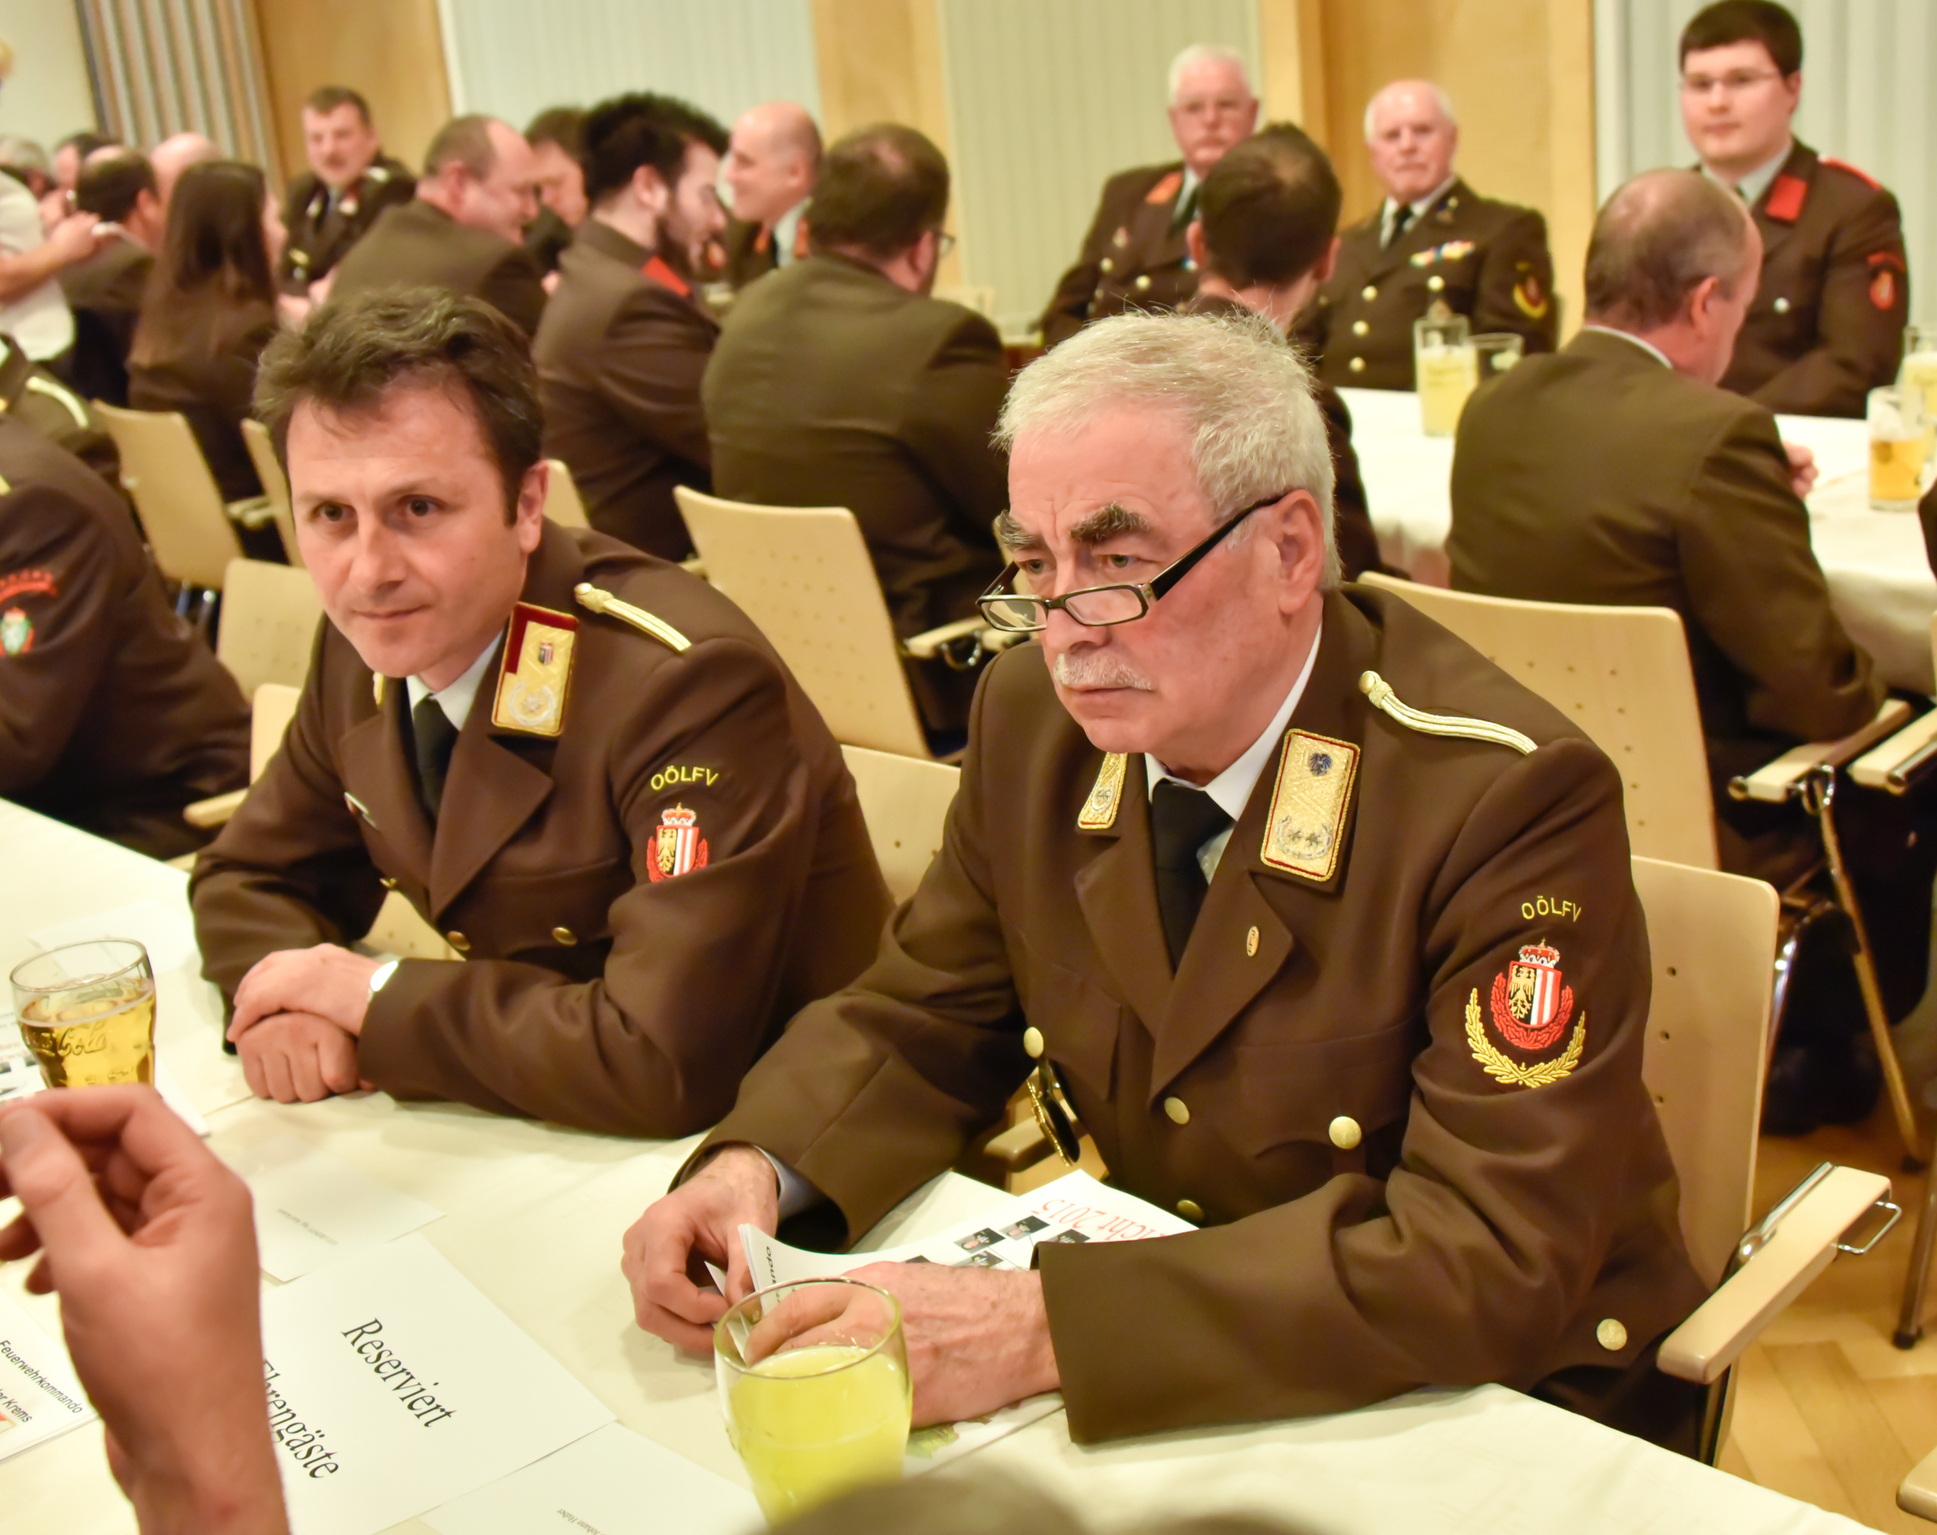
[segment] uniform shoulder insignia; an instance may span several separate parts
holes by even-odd
[[[1586,1036],[1587,1010],[1583,1007],[1569,1037],[1566,1030],[1575,1008],[1575,992],[1563,983],[1560,949],[1542,940],[1519,948],[1517,959],[1493,979],[1487,1011],[1500,1043],[1496,1045],[1483,1024],[1478,988],[1472,989],[1464,1016],[1469,1050],[1485,1072],[1503,1085],[1536,1088],[1557,1082],[1571,1073],[1582,1057]],[[1506,1049],[1537,1057],[1559,1045],[1564,1035],[1568,1037],[1564,1050],[1545,1059],[1515,1059]]]
[[[1390,685],[1376,671],[1366,670],[1359,678],[1359,689],[1375,707],[1406,728],[1426,734],[1487,742],[1511,748],[1523,754],[1531,754],[1536,748],[1536,743],[1522,732],[1496,723],[1469,717],[1433,714],[1414,709],[1397,699]]]
[[[1830,166],[1854,176],[1874,191],[1883,191],[1881,184],[1867,173],[1846,161],[1832,156],[1820,156],[1819,163]]]
[[[574,589],[574,596],[580,604],[596,614],[613,617],[625,622],[658,640],[677,653],[684,653],[692,644],[680,631],[656,616],[622,600],[590,583],[579,583]]]
[[[76,395],[54,381],[35,375],[30,375],[26,383],[27,391],[54,399],[66,409],[77,426],[85,428],[90,424],[87,410]]]

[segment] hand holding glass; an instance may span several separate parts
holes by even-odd
[[[152,1084],[154,1077],[155,986],[149,957],[140,942],[124,939],[103,939],[56,948],[17,965],[10,978],[21,1036],[38,1061],[49,1088],[141,1083]]]

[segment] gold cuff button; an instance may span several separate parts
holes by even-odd
[[[1203,1210],[1197,1202],[1188,1198],[1181,1198],[1176,1205],[1177,1213],[1186,1219],[1193,1222],[1201,1222],[1203,1218]]]
[[[1043,1055],[1045,1047],[1044,1036],[1038,1028],[1030,1026],[1023,1031],[1022,1042],[1026,1054],[1033,1059],[1039,1059]]]
[[[1105,257],[1100,260],[1099,265],[1100,271],[1106,274],[1113,272],[1114,268],[1114,263],[1113,258]]]
[[[1368,322],[1362,319],[1354,322],[1352,329],[1353,335],[1363,337],[1369,333],[1370,327]]]
[[[1338,1149],[1349,1151],[1358,1147],[1362,1139],[1362,1130],[1357,1121],[1350,1117],[1341,1115],[1333,1119],[1328,1126],[1328,1137]]]
[[[1427,286],[1429,290],[1436,293],[1442,291],[1445,286],[1444,277],[1435,274],[1428,279]]]
[[[1627,1329],[1618,1319],[1608,1318],[1601,1321],[1596,1328],[1596,1339],[1603,1348],[1612,1352],[1618,1352],[1626,1346],[1628,1339]]]
[[[1250,927],[1247,933],[1245,944],[1245,952],[1248,957],[1255,957],[1258,952],[1260,941],[1260,931],[1255,925]]]
[[[1189,1123],[1190,1112],[1186,1104],[1179,1098],[1172,1096],[1164,1098],[1162,1106],[1165,1113],[1174,1123],[1181,1126]]]
[[[1378,295],[1378,290],[1376,286],[1368,284],[1362,289],[1361,296],[1362,300],[1370,302],[1376,299]]]
[[[551,935],[556,942],[563,946],[573,946],[579,941],[576,935],[569,927],[557,926],[551,930]]]
[[[1354,373],[1362,373],[1366,367],[1366,363],[1363,358],[1354,356],[1348,363],[1349,370]]]
[[[461,931],[451,930],[445,934],[445,941],[455,950],[460,953],[468,953],[471,947],[470,941]]]
[[[396,890],[398,887],[398,880],[392,877],[384,876],[380,878],[380,885],[386,890]]]
[[[1151,277],[1147,274],[1139,274],[1134,281],[1134,285],[1137,291],[1142,292],[1148,291],[1152,282]]]
[[[1773,302],[1774,312],[1778,314],[1787,314],[1791,308],[1791,302],[1785,297],[1778,296]]]

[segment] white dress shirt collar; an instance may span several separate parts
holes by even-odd
[[[1589,322],[1582,325],[1584,330],[1617,336],[1648,353],[1664,366],[1672,370],[1674,366],[1670,359],[1655,346],[1638,336],[1625,331]]]
[[[485,672],[496,652],[501,634],[490,641],[464,673],[442,690],[434,691],[419,677],[413,675],[405,680],[409,706],[413,712],[417,704],[427,697],[434,697],[455,729],[461,731],[471,711]]]
[[[1782,147],[1773,158],[1741,177],[1732,185],[1750,208],[1758,202],[1771,185],[1795,147],[1792,139],[1786,139]],[[1704,167],[1705,173],[1725,186],[1731,184]]]
[[[809,202],[804,198],[776,220],[773,227],[772,244],[777,266],[786,266],[795,259],[794,249],[799,225]]]
[[[1448,193],[1457,180],[1457,175],[1451,175],[1424,197],[1410,203],[1411,217],[1408,227],[1422,217]],[[1392,226],[1400,205],[1394,198],[1388,196],[1383,204],[1381,230],[1382,244],[1389,244],[1393,238]]]

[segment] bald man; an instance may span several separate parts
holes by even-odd
[[[723,237],[721,262],[726,279],[736,292],[759,277],[808,253],[805,209],[817,181],[822,145],[818,129],[804,108],[793,102],[775,101],[750,108],[732,126],[724,172],[732,200],[732,218]]]
[[[1199,43],[1183,50],[1172,63],[1169,76],[1169,118],[1181,160],[1123,171],[1107,180],[1076,263],[1065,272],[1039,322],[1046,346],[1053,347],[1092,320],[1128,310],[1165,310],[1179,307],[1197,291],[1197,270],[1186,244],[1186,231],[1195,213],[1199,184],[1227,151],[1254,131],[1259,107],[1242,57],[1229,48]]]
[[[197,132],[184,132],[170,136],[157,144],[148,158],[154,169],[160,206],[164,215],[174,186],[180,175],[192,165],[223,158],[223,150],[211,139]]]
[[[1315,359],[1318,378],[1330,385],[1407,390],[1414,388],[1413,327],[1435,301],[1470,318],[1473,332],[1512,332],[1523,336],[1528,353],[1552,351],[1558,328],[1552,293],[1552,265],[1543,218],[1533,210],[1477,196],[1453,171],[1459,133],[1449,98],[1431,81],[1407,80],[1386,85],[1368,104],[1364,126],[1368,155],[1386,195],[1379,209],[1343,233],[1336,270],[1297,330]]]

